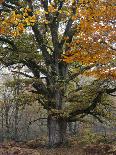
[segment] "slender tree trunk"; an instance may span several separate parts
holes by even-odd
[[[8,115],[9,111],[9,106],[6,105],[5,113],[5,117],[6,121],[5,119],[6,125],[5,123],[6,127],[6,139],[8,142],[10,134],[9,127],[9,113]]]
[[[3,110],[3,106],[1,110],[2,115],[1,118],[2,120],[1,121],[2,133],[1,138],[1,142],[5,141],[4,140],[4,117]]]
[[[18,113],[19,109],[18,105],[19,107],[18,103],[14,103],[16,104],[15,107],[15,121],[14,134],[15,141],[18,141]],[[17,102],[17,101],[16,100],[16,102]]]
[[[73,126],[72,122],[68,122],[69,131],[70,135],[73,135]]]
[[[74,134],[76,134],[77,130],[77,122],[74,122]]]
[[[19,101],[17,99],[18,95],[19,97],[20,85],[20,81],[19,83],[20,78],[20,74],[19,73],[16,75],[14,75],[14,80],[17,80],[16,85],[16,87],[14,91],[15,106],[15,111],[14,120],[15,118],[14,123],[14,135],[15,141],[18,141],[18,137],[19,139],[18,134],[18,123],[19,119],[18,121],[19,117],[18,118],[19,110]],[[19,65],[18,72],[20,72],[20,67]]]
[[[52,147],[57,147],[65,143],[66,141],[66,134],[67,122],[63,120],[59,120],[51,116],[48,116],[48,122],[47,120],[48,128],[49,142],[49,146]]]
[[[77,128],[77,122],[68,122],[69,131],[70,135],[72,135],[76,134]]]

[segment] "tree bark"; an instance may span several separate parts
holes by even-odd
[[[66,133],[67,123],[66,121],[62,119],[58,119],[54,117],[50,116],[48,116],[47,124],[48,126],[48,133],[49,143],[49,147],[58,147],[62,145],[66,142]]]
[[[54,115],[56,116],[52,116],[52,114],[50,115],[48,115],[47,125],[48,127],[48,133],[49,143],[49,147],[58,147],[62,145],[66,142],[66,136],[67,122],[61,117]],[[67,70],[67,66],[65,66],[65,64],[60,63],[58,64],[57,60],[55,63],[57,64],[55,64],[57,75],[59,77],[55,77],[53,85],[56,87],[54,88],[53,89],[53,94],[51,95],[53,98],[54,102],[54,107],[51,106],[50,110],[52,108],[60,112],[63,108],[63,99],[65,91],[65,83],[62,82],[64,79],[66,75]],[[62,90],[61,88],[61,84],[63,88]],[[53,103],[51,104],[48,105],[53,105]],[[50,103],[50,99],[49,102]]]

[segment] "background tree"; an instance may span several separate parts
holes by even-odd
[[[82,117],[88,114],[97,116],[99,113],[95,114],[95,110],[101,101],[102,97],[104,93],[110,93],[114,92],[116,88],[109,89],[108,87],[104,86],[103,81],[99,81],[96,85],[96,80],[93,86],[89,85],[89,89],[90,98],[84,100],[83,98],[75,101],[78,103],[83,102],[85,106],[79,107],[68,103],[68,97],[65,96],[69,84],[77,77],[82,74],[88,75],[97,75],[97,77],[103,77],[106,79],[111,78],[115,78],[115,71],[113,67],[114,63],[113,63],[115,54],[114,51],[115,49],[113,45],[114,41],[114,21],[115,17],[114,12],[114,0],[109,1],[93,0],[95,1],[84,0],[76,1],[78,0],[67,1],[63,0],[53,1],[33,1],[29,0],[25,1],[9,1],[11,0],[2,2],[3,11],[1,12],[0,42],[7,43],[6,47],[2,46],[1,55],[1,62],[7,66],[20,63],[28,67],[33,74],[33,76],[25,75],[33,79],[32,86],[36,89],[32,92],[39,94],[38,100],[48,112],[48,125],[49,145],[52,146],[64,143],[65,142],[67,122],[72,121],[76,121],[77,117]],[[79,92],[79,96],[86,96],[86,92],[82,92],[78,81],[79,88],[75,87],[75,91]],[[28,35],[24,35],[25,39],[20,36],[24,33],[28,32],[32,34]]]
[[[5,75],[3,75],[3,82],[0,81],[0,112],[1,110],[0,119],[0,142],[8,141],[12,140],[16,142],[29,140],[38,137],[36,136],[41,137],[42,132],[44,135],[46,132],[46,128],[44,125],[46,122],[46,113],[42,106],[37,102],[37,97],[36,93],[35,95],[28,91],[29,87],[30,81],[29,79],[22,78],[20,74],[20,77],[19,74],[15,73],[9,77],[8,73]],[[42,121],[44,123],[40,126],[36,124],[41,124]],[[19,64],[18,66],[18,71],[19,69]],[[17,70],[15,67],[15,71]]]

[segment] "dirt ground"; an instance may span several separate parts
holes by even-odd
[[[79,148],[79,146],[67,147],[62,147],[53,149],[49,149],[46,147],[38,147],[34,149],[35,148],[30,148],[30,146],[23,144],[21,144],[12,142],[10,143],[0,143],[0,155],[83,155],[82,152],[82,148]]]
[[[95,145],[83,147],[75,146],[64,148],[63,147],[54,149],[40,148],[32,149],[25,146],[22,146],[18,145],[12,146],[15,144],[0,144],[0,155],[116,155],[116,151],[111,151],[108,153],[104,152],[103,154],[102,148],[103,150],[105,147],[105,151],[108,151],[109,145],[97,146]]]
[[[43,148],[39,149],[34,149],[24,148],[16,147],[12,147],[10,148],[1,148],[0,151],[0,155],[81,155],[81,151],[78,150],[80,149],[74,148],[67,148],[51,149],[41,149]]]

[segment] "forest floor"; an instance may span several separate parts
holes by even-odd
[[[81,155],[81,149],[75,147],[67,148],[58,148],[54,149],[40,148],[33,149],[26,147],[28,148],[24,147],[18,146],[2,145],[0,148],[0,155]]]
[[[115,151],[108,153],[102,153],[100,149],[99,148],[99,152],[98,150],[99,146],[95,145],[91,146],[93,147],[88,146],[84,147],[75,146],[69,147],[62,147],[54,149],[48,149],[44,147],[45,148],[37,148],[33,149],[28,147],[29,146],[25,146],[17,144],[14,145],[13,143],[11,144],[12,143],[7,144],[9,143],[5,144],[0,144],[0,155],[116,155],[116,151]],[[107,150],[109,146],[108,145],[103,145],[102,147],[103,149],[103,146],[105,146],[106,151]],[[95,151],[96,149],[97,148],[98,153]],[[85,151],[85,152],[83,151],[84,149]]]

